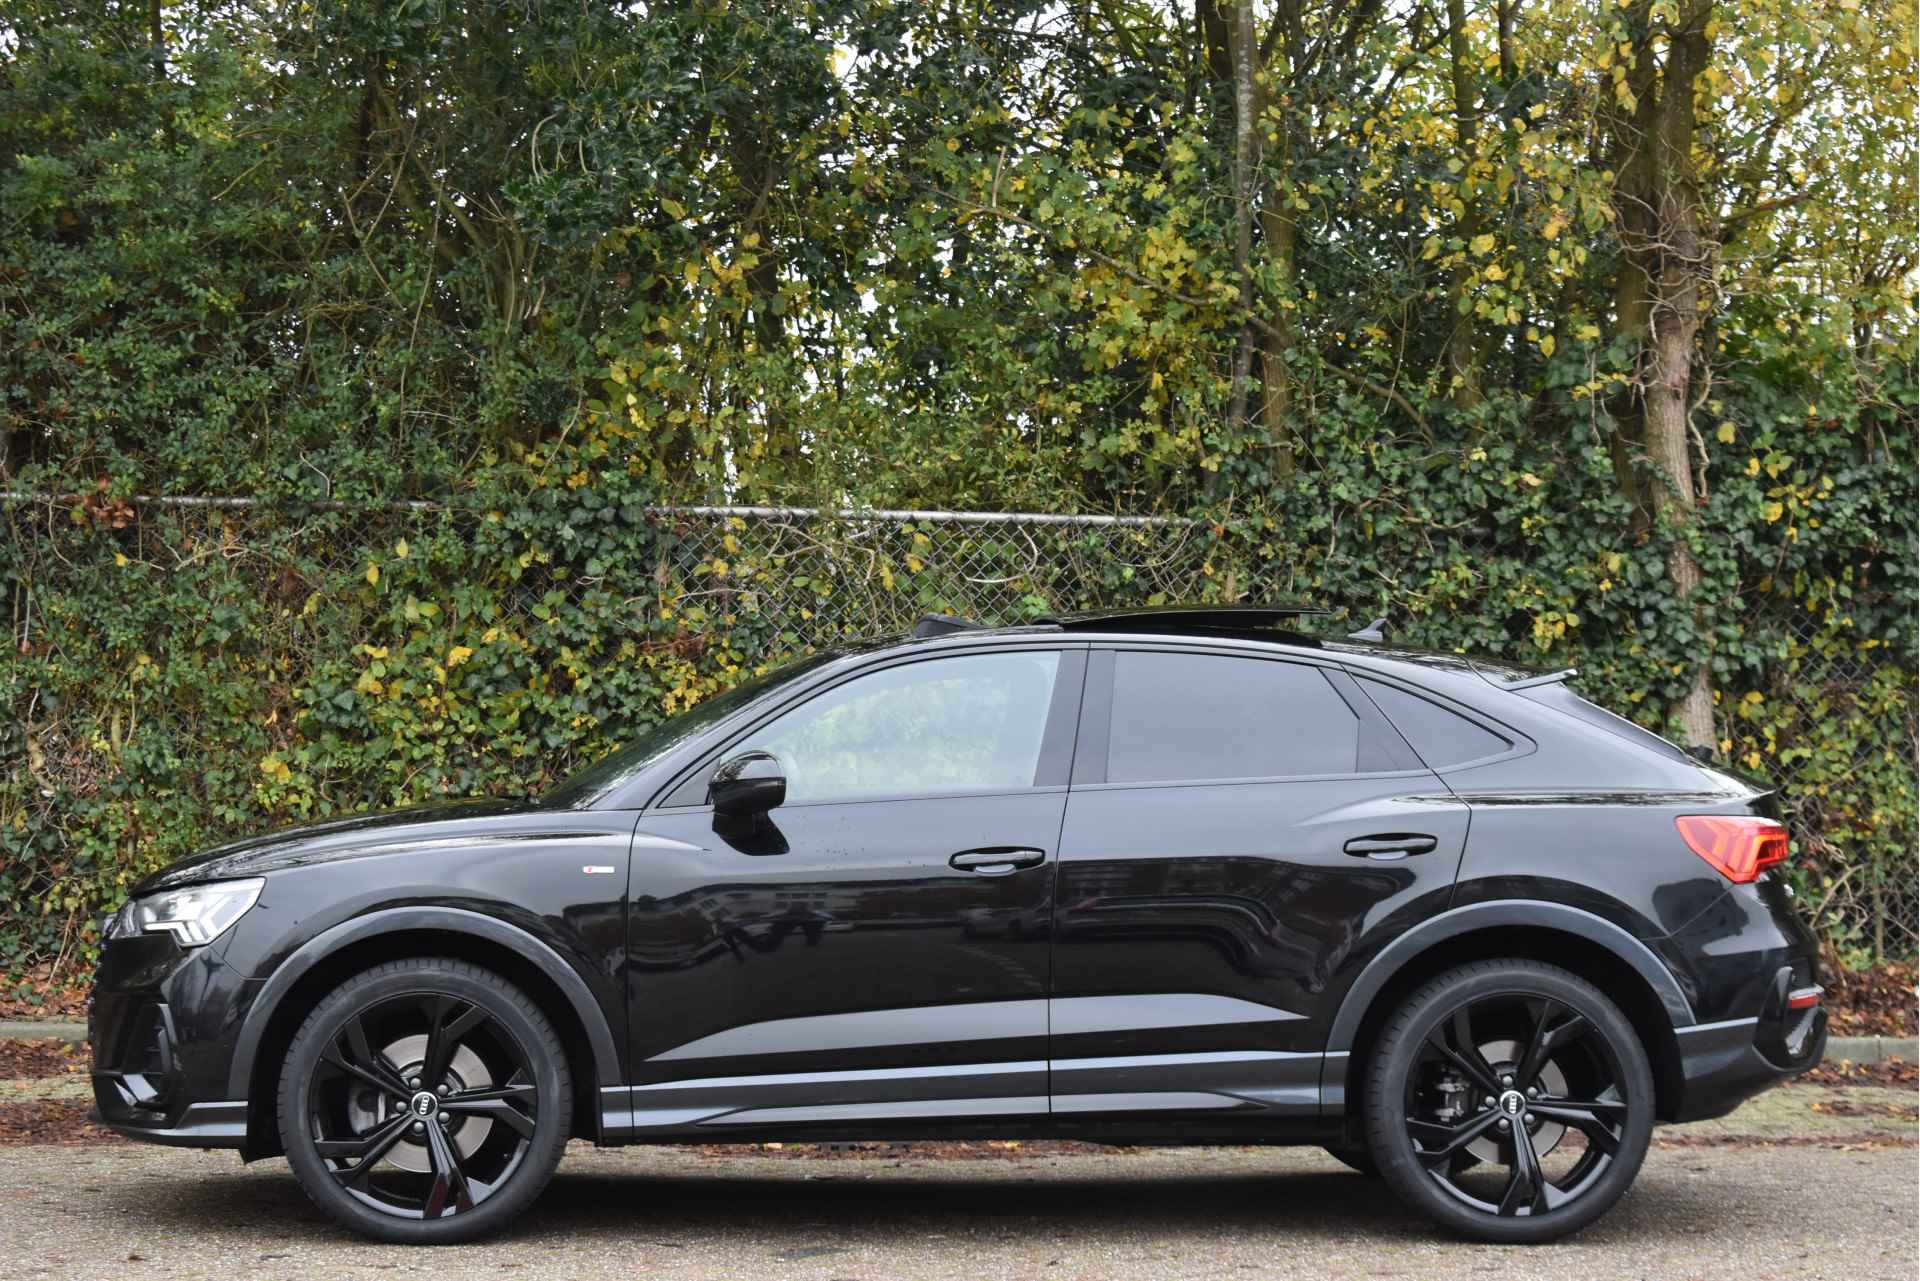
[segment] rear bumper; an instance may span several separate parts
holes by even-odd
[[[1804,1010],[1788,1009],[1788,993],[1795,988],[1795,968],[1783,965],[1776,974],[1761,1015],[1676,1029],[1681,1075],[1678,1105],[1671,1120],[1683,1122],[1709,1119],[1727,1114],[1748,1098],[1781,1081],[1817,1065],[1823,1057],[1828,1036],[1826,1011],[1818,1005]]]

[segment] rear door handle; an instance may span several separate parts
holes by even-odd
[[[1433,836],[1424,834],[1388,833],[1350,839],[1343,847],[1347,854],[1379,861],[1390,861],[1430,852],[1437,847],[1438,842]]]
[[[985,847],[956,853],[948,861],[953,868],[983,875],[1005,875],[1018,869],[1038,866],[1046,860],[1045,850],[1028,847]]]

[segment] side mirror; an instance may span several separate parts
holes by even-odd
[[[786,781],[783,765],[769,752],[754,750],[742,753],[724,762],[717,768],[709,781],[707,799],[718,816],[750,817],[764,814],[783,803],[786,795]]]

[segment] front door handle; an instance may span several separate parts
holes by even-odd
[[[1438,842],[1433,836],[1424,834],[1388,833],[1355,838],[1346,842],[1343,848],[1347,854],[1379,861],[1391,861],[1430,852],[1437,847]]]
[[[984,847],[953,854],[948,861],[953,868],[983,875],[1005,875],[1018,869],[1038,866],[1046,860],[1045,850],[1027,847]]]

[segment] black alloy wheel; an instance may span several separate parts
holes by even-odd
[[[1630,1021],[1596,989],[1569,972],[1532,961],[1479,962],[1445,973],[1412,994],[1383,1030],[1367,1072],[1365,1102],[1369,1144],[1383,1176],[1403,1200],[1464,1235],[1493,1242],[1528,1243],[1550,1240],[1582,1228],[1613,1204],[1633,1180],[1650,1140],[1655,1099],[1648,1060]]]
[[[282,1073],[278,1107],[282,1139],[295,1174],[315,1203],[351,1228],[385,1240],[412,1243],[463,1241],[488,1232],[516,1215],[547,1183],[564,1147],[571,1114],[571,1085],[564,1053],[552,1026],[524,994],[493,973],[457,960],[425,959],[391,963],[355,977],[320,1002],[292,1041]]]

